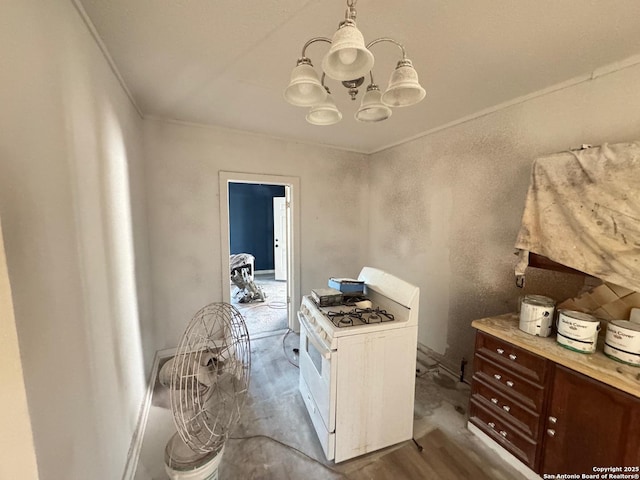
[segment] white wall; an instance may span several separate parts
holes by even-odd
[[[462,357],[472,360],[474,332],[470,325],[473,319],[515,310],[522,291],[514,286],[513,266],[515,262],[513,247],[521,219],[532,161],[539,156],[578,146],[584,143],[595,145],[639,139],[640,132],[640,65],[612,73],[578,85],[556,91],[466,122],[371,156],[371,191],[381,194],[371,196],[369,244],[370,262],[418,284],[421,289],[419,341],[439,354],[444,354],[449,366],[458,370]],[[574,293],[582,284],[579,276],[555,274],[530,269],[527,292],[545,293],[560,299]]]
[[[300,259],[302,266],[301,290],[307,294],[313,287],[325,287],[329,276],[356,276],[366,258],[367,204],[367,161],[363,155],[283,141],[262,136],[210,127],[184,125],[157,120],[145,120],[145,155],[148,175],[149,235],[151,248],[156,336],[158,340],[157,349],[174,347],[194,313],[209,302],[222,300],[219,193],[218,178],[219,171],[253,173],[299,177],[301,186],[301,244]]]
[[[0,478],[12,479],[17,478],[38,479],[35,449],[26,398],[26,392],[23,377],[23,372],[15,324],[15,320],[2,233],[0,227],[0,366],[0,386],[0,412],[11,412],[2,419],[2,435],[0,439]]]
[[[140,337],[151,320],[141,146],[142,122],[71,1],[4,0],[0,5],[0,209],[30,416],[40,477],[53,480],[120,479],[145,389],[145,370]],[[148,335],[145,343],[155,344]]]

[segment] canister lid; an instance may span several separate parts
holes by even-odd
[[[555,306],[555,302],[552,298],[540,295],[525,295],[523,302],[524,303],[531,305],[549,307]]]
[[[626,320],[613,320],[609,322],[609,324],[614,325],[620,328],[637,331],[638,332],[640,332],[640,324]]]
[[[560,310],[559,313],[560,315],[578,320],[590,322],[600,322],[597,318],[589,314],[577,311],[567,310]]]

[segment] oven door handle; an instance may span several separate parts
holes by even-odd
[[[307,332],[307,338],[319,352],[323,358],[329,360],[331,355],[332,351],[319,337],[317,337],[315,332],[304,316],[298,311],[298,318],[300,322],[304,327]]]

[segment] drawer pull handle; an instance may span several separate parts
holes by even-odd
[[[555,430],[551,429],[547,429],[547,433],[550,437],[554,437],[556,433]]]
[[[515,354],[510,354],[509,357],[511,360],[515,361],[517,357]]]
[[[507,381],[506,384],[507,386],[512,387],[514,386],[514,382],[510,381]]]
[[[506,405],[505,404],[502,408],[507,412],[511,411],[510,410],[510,406]]]
[[[496,398],[491,398],[491,402],[495,404],[498,404],[498,399]]]
[[[501,433],[499,434],[506,438],[507,436],[507,432],[503,430],[502,430],[498,433]]]
[[[490,427],[493,429],[495,428],[495,423],[493,422],[489,422],[488,425]]]
[[[548,420],[549,420],[550,423],[555,424],[557,423],[557,418],[553,416],[549,416]]]
[[[497,374],[495,374],[493,375],[496,380],[500,380],[502,378],[501,375]]]
[[[502,355],[504,352],[504,350],[500,348],[496,348],[498,349],[496,350],[498,354]]]

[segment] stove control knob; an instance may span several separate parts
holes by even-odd
[[[314,325],[317,323],[315,317],[311,316],[310,318],[310,322],[313,326]]]
[[[323,330],[321,335],[324,340],[328,340],[328,336],[326,332],[324,331]]]

